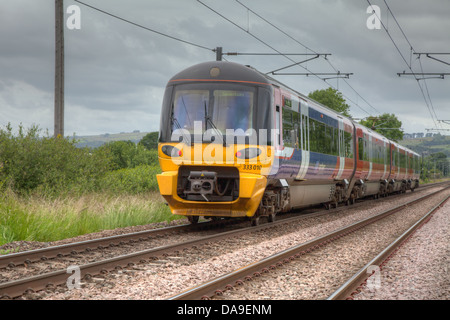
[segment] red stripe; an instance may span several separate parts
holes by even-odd
[[[266,85],[270,86],[272,84],[266,83],[255,82],[249,81],[231,80],[227,80],[209,79],[174,79],[176,80],[171,80],[168,82],[186,81],[190,81],[209,82],[229,82],[246,83],[255,84]]]

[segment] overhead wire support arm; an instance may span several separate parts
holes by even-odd
[[[439,122],[446,123],[444,124],[450,125],[450,120],[436,120]]]
[[[450,75],[450,73],[410,73],[403,72],[401,73],[397,73],[397,74],[399,77],[404,76],[408,76],[413,75],[416,79],[417,80],[431,79],[434,78],[440,79],[444,79],[446,75]],[[417,76],[435,76],[433,77],[421,78],[417,78]]]
[[[353,75],[353,73],[343,73],[339,72],[335,73],[280,73],[274,72],[271,74],[276,75],[303,75],[308,76],[312,75],[316,76],[325,76],[330,75],[330,76],[334,75],[337,77],[322,78],[322,80],[325,80],[337,78],[344,78],[348,79],[350,75]]]
[[[431,128],[427,128],[424,130],[429,131],[450,131],[450,129],[445,129]]]
[[[427,55],[425,56],[436,61],[443,63],[447,65],[450,65],[450,63],[447,62],[436,58],[431,56],[432,55],[450,55],[450,53],[414,53],[414,54],[419,56],[419,59],[421,55]]]
[[[318,58],[322,55],[324,55],[326,56],[331,54],[303,54],[306,55],[314,55],[314,57],[298,62],[295,63],[282,68],[277,69],[266,73],[267,74],[271,74],[275,75],[276,72],[279,71],[295,66],[309,61],[314,60]]]
[[[280,56],[278,55],[285,56],[308,56],[312,55],[317,56],[324,56],[325,58],[329,55],[331,55],[331,53],[283,53],[248,53],[230,52],[226,52],[228,53],[223,53],[223,55],[233,56],[244,55],[267,56]]]
[[[226,56],[224,55],[231,56],[313,56],[315,57],[299,62],[295,63],[287,67],[285,67],[281,69],[278,70],[280,70],[296,65],[315,59],[316,59],[321,56],[323,56],[326,60],[328,55],[329,56],[333,54],[329,53],[282,53],[280,52],[276,53],[272,53],[238,52],[223,52],[223,51],[222,47],[217,47],[212,51],[216,52],[217,57],[217,61],[221,59],[221,56]]]

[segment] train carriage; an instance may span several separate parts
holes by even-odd
[[[277,213],[296,208],[319,204],[329,207],[342,202],[353,203],[356,199],[371,195],[377,196],[416,187],[418,178],[418,155],[407,149],[364,127],[250,67],[229,62],[216,61],[203,63],[190,67],[171,78],[166,88],[161,115],[159,146],[159,159],[162,171],[157,177],[160,191],[174,214],[186,215],[193,224],[202,216],[213,218],[224,217],[249,217],[256,225],[262,215],[273,221]]]
[[[359,124],[355,123],[356,131],[356,140],[357,150],[356,154],[358,163],[355,174],[356,182],[357,180],[356,187],[358,193],[358,197],[369,196],[371,195],[380,196],[387,194],[388,180],[391,168],[390,163],[390,141],[383,136]]]

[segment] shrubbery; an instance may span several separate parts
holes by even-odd
[[[129,193],[133,194],[146,192],[149,191],[158,191],[156,176],[160,171],[159,166],[152,166],[143,164],[133,168],[119,169],[107,173],[102,180],[101,186],[102,184],[103,189],[117,193]]]
[[[113,169],[117,169],[134,168],[141,165],[148,165],[153,166],[158,165],[158,157],[157,150],[149,150],[140,144],[136,144],[130,141],[114,141],[106,144],[98,149],[100,151],[104,151],[110,154],[112,162]]]
[[[41,131],[36,125],[26,130],[21,126],[16,134],[9,125],[4,129],[0,127],[0,254],[10,251],[1,249],[1,245],[15,241],[53,241],[92,232],[108,229],[177,219],[164,204],[156,193],[158,189],[155,175],[161,171],[158,162],[157,150],[149,150],[143,145],[120,141],[111,143],[95,149],[76,147],[76,141],[68,138],[53,138],[47,134],[40,136]]]
[[[86,148],[80,149],[75,147],[74,142],[63,138],[52,138],[47,135],[43,137],[38,136],[40,131],[35,125],[25,132],[21,125],[17,136],[12,133],[12,129],[9,124],[5,130],[0,129],[0,180],[3,187],[8,187],[20,194],[28,193],[35,190],[52,194],[67,191],[90,191],[98,189],[100,178],[111,169],[111,163],[108,155],[103,149],[94,152]]]
[[[93,149],[75,147],[76,141],[66,138],[53,138],[48,135],[40,136],[40,129],[34,125],[26,131],[21,125],[17,134],[13,134],[12,128],[9,124],[5,129],[0,129],[0,188],[8,188],[19,194],[28,194],[32,192],[47,195],[62,195],[70,193],[81,194],[97,191],[102,192],[108,191],[134,194],[144,192],[157,190],[156,174],[160,171],[158,161],[157,151],[147,149],[142,145],[131,142],[120,141],[109,143],[99,148]]]

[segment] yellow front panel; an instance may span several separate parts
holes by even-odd
[[[273,153],[270,147],[258,147],[262,151],[258,158],[252,159],[238,159],[235,154],[239,151],[252,146],[244,145],[232,145],[224,148],[221,144],[196,144],[189,146],[182,144],[171,143],[169,144],[160,144],[159,149],[159,160],[163,173],[157,175],[158,184],[161,194],[167,202],[173,214],[182,215],[214,216],[233,217],[253,216],[258,208],[267,184],[267,179],[265,175],[269,172],[271,166]],[[183,199],[177,195],[178,169],[182,165],[193,165],[210,166],[212,172],[216,166],[235,167],[239,169],[239,198],[233,201],[221,202],[192,201]],[[178,148],[177,157],[171,157],[164,154],[160,148],[164,145],[170,145]]]

